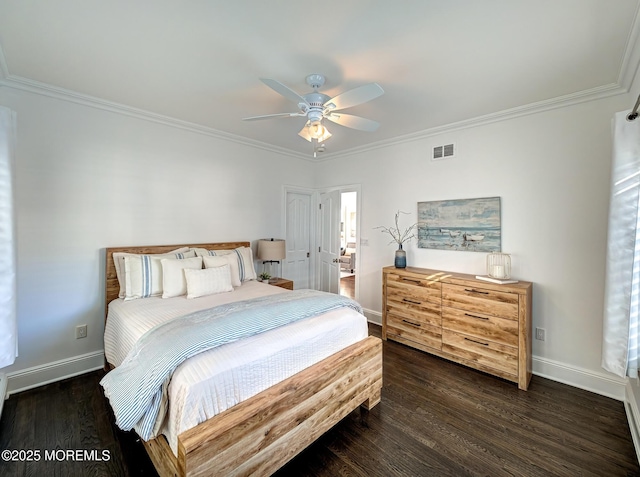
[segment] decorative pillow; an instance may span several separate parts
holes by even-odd
[[[170,298],[187,294],[187,284],[185,278],[185,269],[193,269],[198,270],[202,269],[202,257],[196,257],[179,260],[173,259],[161,259],[163,282],[163,289],[162,298]]]
[[[231,268],[228,263],[222,266],[198,270],[194,269],[184,269],[187,287],[187,298],[190,299],[213,294],[233,291],[233,287],[231,281]]]
[[[241,286],[242,284],[239,273],[239,261],[236,253],[232,253],[220,256],[204,256],[203,259],[205,269],[220,267],[228,264],[230,268],[231,283],[235,287]]]
[[[233,253],[233,250],[210,250],[203,248],[197,248],[198,247],[195,248],[189,249],[195,252],[196,256],[218,256],[225,255]]]
[[[193,252],[187,252],[183,253],[158,255],[135,255],[133,254],[124,256],[124,272],[125,292],[124,299],[127,300],[162,295],[163,277],[161,260],[164,258],[170,258],[177,260],[188,258],[193,258]]]
[[[120,252],[116,252],[112,254],[117,277],[120,288],[119,298],[124,298],[125,294],[125,281],[124,260],[125,256],[140,256],[140,254],[135,254]],[[188,247],[183,247],[164,254],[148,254],[146,255],[177,258],[176,254],[185,254],[183,258],[191,257],[195,256],[195,252],[190,252]]]
[[[249,280],[253,280],[257,278],[254,265],[253,256],[251,248],[247,247],[239,247],[234,250],[238,258],[239,274],[240,281],[243,282]]]

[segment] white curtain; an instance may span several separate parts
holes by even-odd
[[[16,132],[16,116],[10,109],[0,106],[0,368],[13,364],[17,353],[16,293],[16,269],[14,231],[13,168],[13,160]]]
[[[640,118],[631,121],[627,120],[628,111],[615,114],[613,121],[613,150],[611,194],[610,200],[606,271],[602,361],[603,368],[622,377],[626,376],[637,377],[638,363],[638,308],[640,277],[640,219],[639,215],[640,185]]]

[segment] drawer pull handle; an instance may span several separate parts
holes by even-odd
[[[465,291],[473,293],[483,294],[488,295],[489,293],[490,292],[486,292],[473,289],[466,289],[465,287]]]
[[[417,327],[421,327],[421,325],[417,323],[412,322],[405,319],[402,320],[402,321],[410,325]]]
[[[412,304],[416,304],[418,305],[422,303],[423,302],[411,300],[406,298],[403,298],[403,302],[411,303]]]
[[[417,279],[413,279],[405,277],[401,277],[403,281],[407,281],[420,284],[421,282],[421,280]]]
[[[465,337],[464,339],[471,342],[479,344],[485,346],[489,346],[489,344],[487,343],[482,342],[478,341],[468,338]]]
[[[465,313],[465,316],[467,316],[478,319],[485,320],[489,320],[489,318],[475,315],[467,313]]]

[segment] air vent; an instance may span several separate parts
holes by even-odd
[[[453,157],[454,155],[454,144],[443,145],[434,147],[433,150],[432,160],[441,160]]]

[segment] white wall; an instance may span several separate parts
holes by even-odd
[[[381,267],[393,264],[394,247],[388,244],[389,238],[373,228],[380,225],[392,225],[396,209],[412,213],[403,217],[405,226],[415,222],[418,201],[501,196],[503,251],[512,254],[513,277],[534,282],[533,327],[546,328],[546,341],[533,341],[534,372],[623,399],[624,383],[600,368],[605,257],[611,149],[610,122],[614,111],[629,108],[630,94],[464,129],[317,164],[316,184],[319,188],[358,183],[362,186],[361,239],[368,240],[369,246],[361,246],[358,269],[360,303],[374,315],[381,312]],[[486,254],[482,253],[418,249],[414,240],[406,249],[408,265],[484,275]],[[456,142],[458,152],[455,158],[442,161],[430,161],[431,147]]]
[[[82,105],[3,87],[0,91],[0,102],[18,113],[18,139],[16,159],[16,196],[18,259],[18,302],[19,356],[14,364],[4,370],[10,375],[10,391],[91,367],[102,364],[104,310],[104,248],[110,246],[207,242],[233,240],[256,240],[262,237],[279,235],[282,186],[286,183],[308,188],[312,183],[310,163],[202,134]],[[74,328],[79,324],[88,324],[88,338],[76,340]]]

